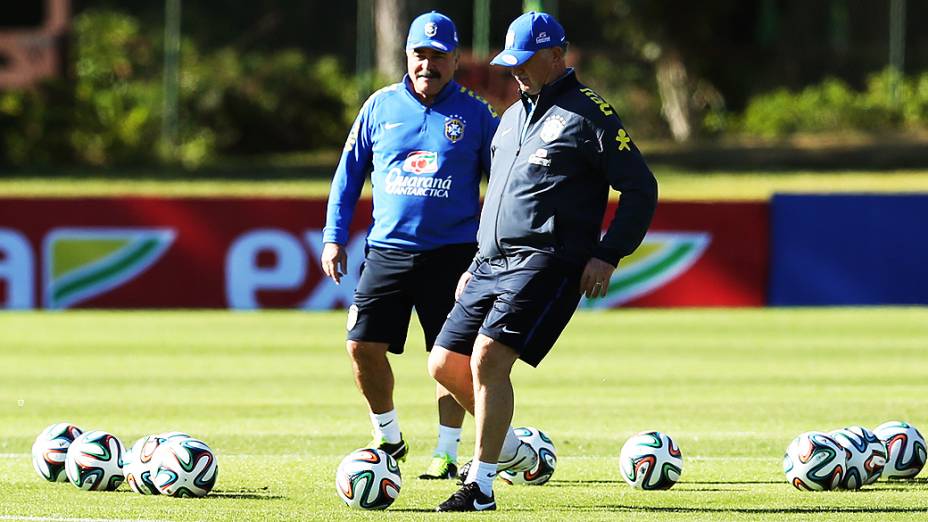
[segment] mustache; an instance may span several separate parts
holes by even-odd
[[[438,79],[442,78],[439,72],[431,70],[426,70],[416,75],[417,78]]]

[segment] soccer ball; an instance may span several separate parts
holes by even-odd
[[[67,451],[73,440],[82,434],[81,429],[69,423],[58,423],[48,427],[39,434],[32,447],[32,460],[34,468],[41,477],[50,482],[64,482],[68,480],[64,470]]]
[[[218,468],[215,456],[207,444],[195,438],[178,436],[163,440],[154,451],[151,461],[152,482],[161,494],[178,497],[202,497],[208,494],[214,486],[217,478]]]
[[[129,450],[125,459],[123,469],[125,481],[133,491],[145,495],[159,495],[159,491],[152,481],[151,462],[154,452],[160,444],[158,435],[151,435],[138,439]]]
[[[915,427],[900,421],[891,421],[882,424],[873,430],[874,434],[885,444],[887,456],[883,476],[890,479],[912,478],[919,474],[926,462],[926,441]]]
[[[160,492],[153,482],[152,459],[155,451],[161,445],[176,440],[190,438],[188,434],[180,432],[166,432],[155,435],[151,435],[138,439],[127,453],[124,462],[123,470],[126,482],[133,491],[145,495],[159,495]]]
[[[860,426],[853,426],[834,431],[830,435],[838,444],[845,448],[847,461],[844,477],[839,487],[849,489],[859,489],[864,485],[871,484],[879,478],[883,470],[886,460],[886,450],[883,444],[872,431]]]
[[[69,480],[77,487],[84,490],[115,490],[123,482],[124,478],[122,467],[125,450],[121,442],[112,434],[102,431],[91,431],[78,436],[70,445],[67,452],[65,464],[66,473]]]
[[[807,432],[796,437],[787,448],[783,464],[787,480],[796,488],[802,490],[819,491],[835,489],[840,485],[844,477],[847,460],[847,450],[824,432]]]
[[[159,440],[159,444],[163,444],[177,439],[181,439],[192,438],[189,434],[183,432],[175,431],[169,432],[164,432],[157,435]]]
[[[556,452],[552,441],[546,434],[533,427],[513,428],[516,436],[531,447],[538,455],[538,462],[531,470],[520,472],[503,471],[498,475],[502,480],[510,484],[529,485],[542,485],[549,481],[555,470],[557,462]]]
[[[682,453],[671,438],[668,435],[655,431],[637,433],[625,442],[621,450],[620,457],[620,468],[622,476],[629,485],[635,488],[649,490],[662,490],[671,488],[678,480],[682,473],[683,465]]]
[[[386,508],[392,504],[398,496],[402,483],[400,470],[393,457],[378,449],[373,448],[357,449],[344,458],[338,467],[336,474],[336,488],[339,496],[348,506],[353,508],[377,510]]]

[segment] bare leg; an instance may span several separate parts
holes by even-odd
[[[464,408],[459,404],[451,392],[439,383],[436,383],[436,396],[438,405],[439,417],[439,423],[443,426],[458,428],[462,426],[466,412]]]
[[[470,363],[473,380],[474,411],[476,427],[475,460],[490,463],[498,462],[499,454],[512,419],[514,404],[513,390],[510,378],[511,369],[518,357],[518,353],[513,349],[486,336],[479,335],[476,341]]]
[[[468,412],[474,414],[474,391],[470,365],[470,357],[446,349],[440,346],[436,346],[431,350],[428,362],[430,375],[443,387],[451,393],[458,403]]]
[[[389,345],[385,343],[375,343],[355,341],[347,341],[347,350],[351,359],[356,384],[368,403],[371,412],[377,414],[388,412],[394,409],[393,397],[394,381],[393,372],[386,355]]]

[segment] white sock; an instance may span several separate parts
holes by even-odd
[[[438,442],[434,453],[444,453],[456,461],[458,456],[458,445],[460,441],[461,428],[455,428],[446,426],[439,424],[438,437]]]
[[[482,493],[492,497],[493,493],[492,485],[493,481],[497,474],[497,463],[486,463],[475,459],[470,468],[465,483],[469,483],[476,482]]]
[[[396,409],[380,414],[370,413],[371,422],[374,428],[375,434],[380,433],[387,443],[395,444],[401,442],[401,434]]]
[[[515,435],[513,428],[509,426],[500,452],[499,461],[507,461],[515,457],[518,449],[522,441]]]

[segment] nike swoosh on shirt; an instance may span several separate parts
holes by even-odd
[[[504,136],[509,133],[512,129],[513,128],[507,128],[499,133],[500,136]]]
[[[504,327],[501,328],[502,332],[505,333],[509,334],[518,335],[521,333],[510,329],[509,328],[504,326]]]
[[[389,130],[399,126],[403,125],[403,122],[398,122],[394,123],[386,123],[384,124],[384,128]]]

